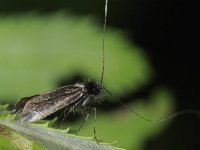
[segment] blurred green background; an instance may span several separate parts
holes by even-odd
[[[75,1],[71,2],[67,1],[23,1],[17,2],[11,1],[1,1],[0,12],[0,104],[14,103],[21,98],[48,91],[62,85],[75,83],[84,80],[94,80],[99,81],[102,67],[102,45],[104,6],[104,1]],[[161,80],[154,61],[150,60],[155,52],[152,47],[147,51],[151,44],[144,40],[142,46],[142,40],[137,34],[144,35],[145,29],[139,28],[142,18],[138,19],[145,11],[142,9],[138,11],[141,7],[135,0],[133,4],[128,0],[121,3],[118,1],[110,1],[108,8],[108,27],[106,32],[105,47],[105,69],[104,86],[116,95],[126,104],[137,112],[149,119],[154,120],[160,119],[176,111],[174,89],[167,84]],[[168,125],[172,124],[168,121],[162,123],[156,124],[149,123],[135,115],[121,105],[105,93],[103,95],[104,103],[97,105],[97,136],[102,142],[112,143],[116,146],[130,150],[167,149],[179,149],[186,150],[190,145],[184,146],[180,144],[182,142],[176,134],[181,133],[168,132],[169,134],[162,134],[162,132],[166,133]],[[93,136],[93,125],[92,120],[89,120],[79,134],[83,136]],[[65,122],[66,126],[76,129],[81,123],[81,117],[77,119],[70,119]],[[161,7],[159,2],[152,2],[151,4]],[[137,38],[133,40],[134,34],[130,28],[132,26]],[[133,9],[136,13],[126,14]],[[167,45],[158,41],[158,44]],[[151,33],[157,35],[157,31]],[[158,140],[161,136],[163,140]],[[180,128],[177,125],[175,129]],[[189,121],[196,120],[193,118]],[[153,57],[161,57],[156,55]],[[90,119],[93,119],[91,114]]]

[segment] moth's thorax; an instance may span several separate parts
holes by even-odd
[[[76,84],[77,86],[82,87],[83,90],[86,90],[89,95],[93,95],[96,96],[100,94],[103,88],[103,87],[100,83],[94,82],[88,82],[86,83],[80,83]]]

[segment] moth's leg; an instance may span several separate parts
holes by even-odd
[[[56,128],[56,129],[60,127],[60,126],[64,121],[68,115],[70,111],[67,109],[65,109],[61,114],[57,120],[54,124],[53,127]],[[66,114],[66,112],[67,112],[67,113]]]
[[[61,120],[65,120],[67,117],[70,111],[66,108],[63,113],[63,119]]]
[[[76,136],[78,133],[82,128],[87,120],[89,116],[89,113],[87,112],[84,118],[84,120],[78,130],[75,131]]]
[[[96,132],[96,108],[92,108],[93,112],[93,125],[94,129],[93,127],[94,135],[94,137],[98,145],[99,143],[97,139]]]

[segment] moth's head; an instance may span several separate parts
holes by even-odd
[[[96,96],[100,94],[103,88],[103,87],[100,83],[94,82],[89,82],[85,84],[86,87],[89,93],[90,94]]]

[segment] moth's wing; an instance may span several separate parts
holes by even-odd
[[[51,92],[48,92],[41,95],[35,99],[28,101],[25,106],[22,112],[21,116],[21,120],[23,121],[32,122],[37,121],[44,118],[57,111],[74,103],[83,98],[87,95],[87,92],[83,90],[83,88],[82,87],[72,86],[67,86],[64,88],[60,88]]]
[[[22,98],[17,102],[13,108],[12,113],[21,113],[23,109],[27,102],[33,99],[34,98],[38,97],[40,95],[33,95],[35,96],[26,97]]]
[[[67,86],[64,86],[57,89],[55,89],[51,91],[41,94],[35,95],[28,97],[21,98],[14,106],[12,110],[12,113],[20,113],[24,110],[23,109],[27,102],[32,100],[33,101],[37,99],[37,100],[41,99],[44,100],[48,100],[52,98],[54,96],[58,96],[62,94],[64,92],[66,92],[66,87],[70,87],[71,85]]]

